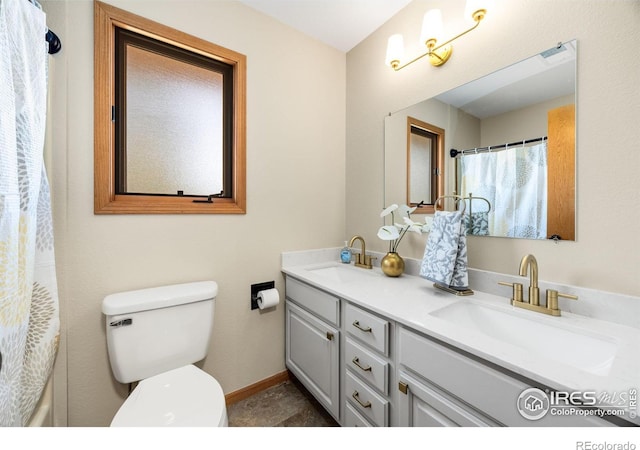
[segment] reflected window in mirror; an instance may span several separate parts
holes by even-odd
[[[429,214],[434,212],[434,204],[438,197],[444,194],[444,129],[409,116],[407,122],[407,205],[417,208],[415,214]]]
[[[96,214],[161,213],[245,213],[245,107],[246,59],[243,55],[97,1],[95,7],[95,209]]]

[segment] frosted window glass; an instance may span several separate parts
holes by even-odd
[[[166,194],[176,195],[179,190],[186,195],[206,195],[219,193],[223,188],[223,77],[220,73],[128,45],[127,49],[126,66],[126,87],[127,91],[126,118],[126,192],[133,193]]]
[[[431,164],[432,156],[431,139],[418,134],[410,133],[410,197],[409,201],[412,203],[419,203],[423,201],[427,204],[432,204],[431,183],[431,179],[432,169]]]

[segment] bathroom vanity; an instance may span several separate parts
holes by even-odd
[[[565,312],[559,317],[547,317],[510,306],[508,289],[503,296],[476,290],[473,296],[457,297],[433,288],[431,283],[417,276],[387,277],[377,267],[367,270],[339,263],[338,249],[284,253],[282,270],[286,278],[286,366],[342,426],[638,426],[635,396],[640,385],[640,365],[636,353],[640,345],[640,328]]]

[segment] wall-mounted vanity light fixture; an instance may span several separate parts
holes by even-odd
[[[474,25],[470,28],[450,39],[442,43],[443,26],[442,19],[442,15],[440,9],[434,9],[427,11],[424,17],[420,39],[420,45],[424,44],[427,48],[426,52],[407,62],[402,63],[404,51],[403,37],[399,34],[392,35],[388,41],[386,60],[386,64],[397,71],[428,55],[430,63],[434,66],[440,66],[447,62],[451,55],[452,51],[452,42],[462,36],[477,28],[486,15],[490,0],[467,0],[464,16],[473,20]]]

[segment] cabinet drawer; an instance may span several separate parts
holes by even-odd
[[[388,394],[389,363],[377,356],[371,351],[366,349],[356,343],[351,339],[347,337],[345,349],[345,361],[347,366],[356,374],[365,380],[374,387],[384,394]]]
[[[347,371],[345,385],[345,394],[353,406],[355,410],[370,421],[376,426],[387,426],[388,422],[388,401],[378,394],[371,388],[367,386],[364,382],[358,379],[352,374]]]
[[[334,325],[339,326],[339,299],[333,296],[290,277],[286,277],[286,296],[298,304]]]
[[[399,364],[411,369],[438,387],[452,394],[483,413],[505,425],[511,426],[606,426],[611,424],[596,417],[571,415],[563,416],[547,415],[539,420],[533,421],[525,419],[517,410],[517,399],[523,391],[531,386],[525,382],[468,357],[463,354],[437,343],[432,340],[402,328],[399,333],[399,351],[398,360]]]
[[[345,417],[344,421],[345,427],[371,427],[371,424],[360,414],[347,402],[345,410]]]
[[[371,313],[365,311],[351,304],[347,304],[345,311],[345,329],[353,336],[385,355],[388,356],[389,352],[389,322]]]

